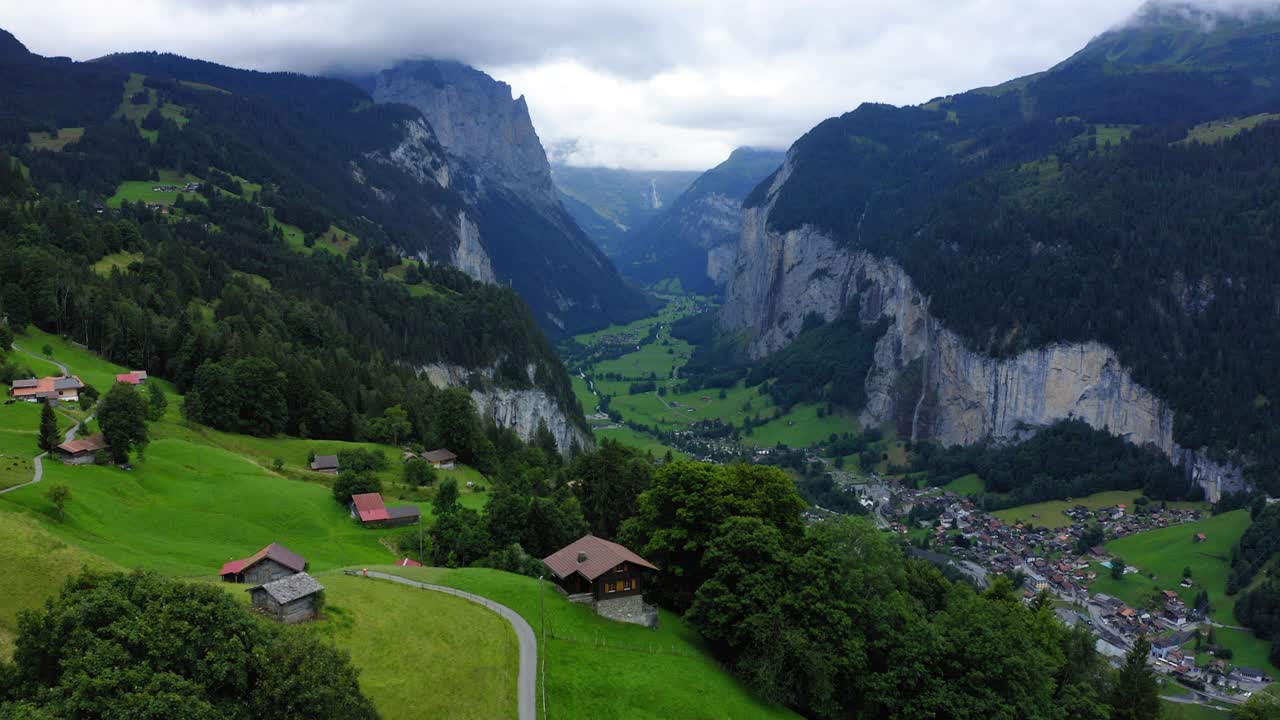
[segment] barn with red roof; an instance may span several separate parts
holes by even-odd
[[[418,522],[420,517],[420,509],[414,505],[387,508],[380,493],[364,493],[352,495],[350,507],[352,517],[367,526],[396,526],[413,524]]]
[[[307,566],[307,562],[303,557],[283,546],[276,543],[272,543],[249,557],[225,563],[219,573],[223,580],[227,582],[262,584],[303,572]]]

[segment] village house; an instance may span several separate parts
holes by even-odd
[[[303,571],[295,574],[247,589],[250,594],[254,609],[280,622],[291,624],[313,619],[318,613],[324,587],[310,575]]]
[[[420,520],[420,510],[416,505],[388,508],[385,503],[380,493],[353,494],[350,506],[352,517],[359,520],[364,526],[385,526],[390,527],[414,524]]]
[[[307,563],[303,557],[281,545],[272,543],[250,557],[225,563],[219,573],[222,579],[227,582],[260,584],[267,583],[305,571]]]
[[[146,371],[135,370],[122,374],[118,374],[114,377],[117,383],[123,383],[136,386],[144,383],[148,380],[148,375]]]
[[[454,469],[457,456],[452,452],[446,449],[437,449],[422,454],[421,457],[430,463],[436,468],[450,470]]]
[[[66,464],[76,465],[96,463],[97,453],[109,447],[102,434],[96,434],[87,438],[71,440],[58,445],[56,449],[60,460]]]
[[[316,455],[310,464],[311,470],[331,475],[337,475],[339,470],[339,462],[336,455]]]
[[[79,391],[86,386],[76,375],[51,377],[22,379],[13,380],[9,395],[16,400],[28,402],[54,401],[69,402],[78,402]]]
[[[590,603],[599,615],[617,621],[656,627],[658,619],[657,609],[643,602],[642,591],[647,584],[649,572],[658,570],[655,566],[626,547],[588,534],[542,560],[553,574],[558,587],[574,602]]]

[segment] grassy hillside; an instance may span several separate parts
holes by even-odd
[[[794,714],[761,701],[709,658],[692,630],[676,616],[663,611],[657,631],[602,619],[588,607],[571,603],[548,583],[543,589],[548,641],[539,648],[546,656],[546,688],[548,716],[572,718],[628,718],[660,720],[730,718],[793,718]],[[485,569],[395,568],[389,571],[420,581],[442,584],[480,594],[515,609],[541,633],[538,580]]]
[[[305,627],[350,652],[360,672],[361,687],[376,704],[384,720],[412,720],[418,718],[455,718],[463,720],[515,717],[518,670],[518,645],[512,626],[495,613],[476,604],[448,595],[333,573],[319,577],[326,588],[326,619]]]
[[[231,452],[179,440],[154,441],[133,471],[95,465],[71,466],[51,462],[46,465],[46,483],[63,483],[73,491],[64,522],[57,523],[43,483],[0,496],[0,509],[24,512],[40,520],[57,536],[125,567],[140,567],[178,576],[207,576],[215,574],[223,562],[246,556],[272,541],[281,543],[304,555],[316,571],[347,564],[390,562],[395,556],[378,542],[392,530],[366,530],[355,525],[325,486],[282,478]]]
[[[18,611],[36,607],[58,592],[66,578],[85,568],[97,570],[112,569],[118,567],[109,561],[63,541],[33,519],[12,513],[0,512],[0,546],[3,550],[5,582],[4,591],[0,593],[0,658],[7,658],[11,653]]]

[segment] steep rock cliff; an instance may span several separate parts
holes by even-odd
[[[410,105],[422,114],[447,156],[449,185],[465,200],[466,211],[459,224],[459,243],[446,257],[435,256],[484,281],[510,284],[530,305],[538,322],[554,333],[578,331],[636,318],[646,309],[643,296],[623,283],[612,264],[582,231],[561,204],[546,155],[533,126],[524,97],[513,99],[510,87],[480,71],[455,62],[427,60],[402,63],[369,77],[355,79],[377,102]]]
[[[807,226],[785,232],[768,229],[769,204],[747,210],[720,317],[721,331],[746,335],[749,356],[757,359],[788,346],[800,332],[806,316],[815,313],[829,322],[844,312],[856,312],[864,324],[887,318],[890,326],[875,348],[875,362],[865,381],[868,400],[861,417],[868,424],[892,422],[914,439],[930,438],[946,444],[970,444],[986,439],[1013,440],[1060,419],[1077,418],[1137,444],[1153,444],[1186,469],[1189,480],[1203,486],[1211,499],[1244,486],[1238,468],[1214,462],[1204,453],[1178,448],[1173,439],[1173,412],[1163,400],[1135,381],[1112,349],[1096,342],[1054,344],[1000,360],[976,352],[930,313],[930,302],[896,261],[837,244],[830,236]],[[787,181],[791,168],[785,165],[771,181],[770,197]]]
[[[492,382],[496,366],[472,370],[455,365],[432,364],[416,367],[416,371],[438,388],[475,386],[471,381],[473,373],[479,373],[484,379],[481,389],[471,388],[470,393],[480,417],[492,418],[499,427],[514,429],[523,440],[529,440],[537,430],[540,421],[545,422],[563,454],[574,444],[587,449],[595,447],[593,436],[579,423],[575,423],[550,395],[540,389],[516,389],[499,387]]]

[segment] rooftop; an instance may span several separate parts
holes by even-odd
[[[285,547],[276,543],[272,543],[251,556],[240,560],[230,561],[223,566],[219,574],[224,575],[236,573],[240,573],[265,558],[269,558],[296,572],[301,572],[305,570],[307,564],[305,558]]]
[[[285,604],[293,601],[324,590],[323,586],[311,576],[303,571],[297,574],[247,589],[251,592],[259,590],[265,591],[278,603]]]
[[[591,582],[623,562],[628,562],[657,571],[655,566],[626,547],[589,534],[547,557],[542,560],[557,577],[564,578],[577,572]]]

